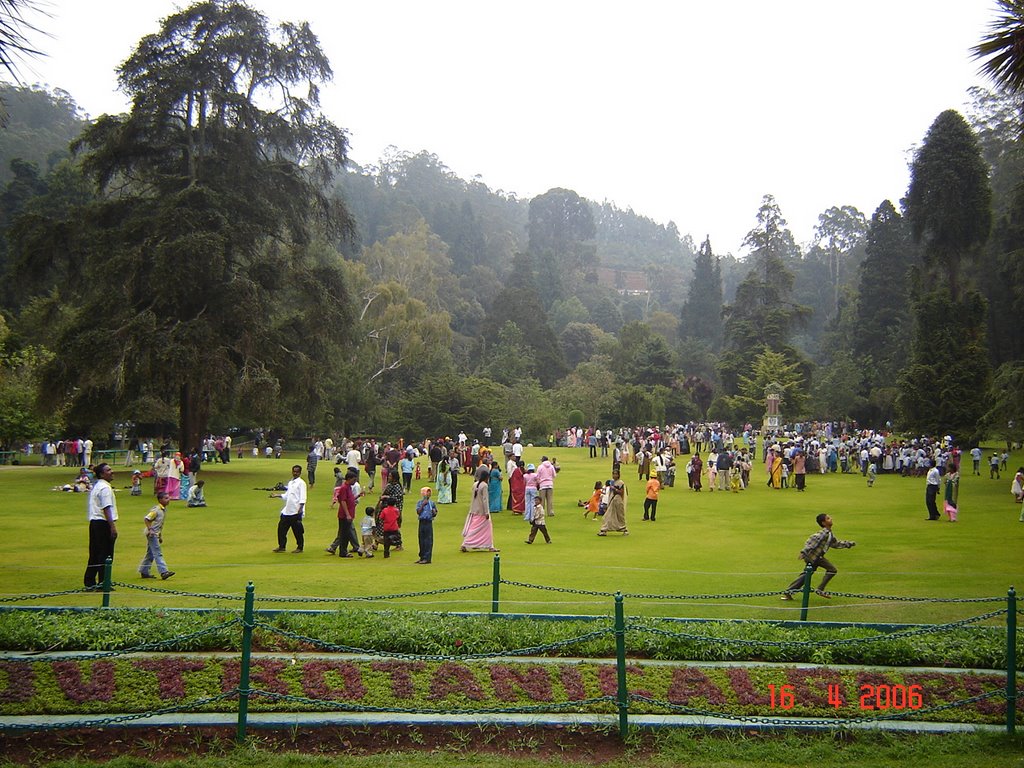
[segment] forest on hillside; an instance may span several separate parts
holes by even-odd
[[[811,243],[798,246],[770,189],[751,216],[743,254],[718,253],[710,242],[616,205],[583,199],[567,184],[528,200],[455,175],[435,154],[392,149],[371,168],[349,163],[344,131],[323,118],[314,102],[295,98],[269,111],[247,95],[270,72],[299,94],[330,74],[313,41],[285,67],[281,52],[295,53],[296,38],[272,52],[252,51],[248,71],[196,71],[234,53],[227,34],[198,51],[190,32],[210,14],[237,11],[225,24],[275,39],[264,18],[243,3],[198,4],[165,20],[157,41],[187,41],[174,61],[152,57],[153,40],[145,39],[117,74],[133,105],[131,113],[86,120],[69,92],[8,84],[0,86],[7,122],[0,131],[0,271],[0,443],[66,433],[110,434],[116,424],[173,424],[184,446],[206,432],[255,425],[296,433],[437,435],[514,422],[536,437],[573,422],[605,426],[711,420],[760,422],[766,385],[781,386],[786,420],[849,420],[911,432],[1018,436],[1024,412],[1024,205],[1020,91],[1005,85],[965,93],[966,110],[944,112],[922,131],[906,196],[865,213],[839,201],[823,209]]]

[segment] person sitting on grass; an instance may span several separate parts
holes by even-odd
[[[199,480],[194,486],[190,487],[187,499],[187,507],[206,507],[207,505],[205,498],[204,491],[205,480]]]

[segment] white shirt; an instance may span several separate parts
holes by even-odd
[[[111,519],[117,521],[118,515],[113,490],[109,483],[103,479],[98,479],[90,492],[88,508],[88,520],[107,521],[108,519],[104,511],[105,507],[111,507]]]
[[[290,516],[299,515],[303,513],[307,497],[307,487],[305,481],[300,477],[289,480],[284,497],[285,505],[280,514],[283,516]]]
[[[360,452],[353,447],[346,455],[346,462],[348,467],[358,469],[362,457]]]

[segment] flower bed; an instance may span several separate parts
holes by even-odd
[[[557,712],[615,712],[613,702],[573,703],[616,694],[616,670],[614,664],[593,662],[531,663],[516,661],[470,662],[349,659],[338,657],[287,657],[253,656],[250,689],[308,700],[281,699],[255,694],[250,700],[250,711],[342,711],[367,708],[394,711],[513,710],[517,708]],[[896,715],[949,722],[1003,724],[1006,703],[1001,695],[941,711],[927,712],[932,708],[1004,688],[1004,676],[892,669],[883,671],[830,667],[744,666],[632,663],[626,673],[630,693],[662,702],[631,701],[630,714],[674,712],[663,704],[752,717],[792,717],[865,718]],[[240,680],[240,662],[233,658],[170,655],[79,661],[0,662],[0,715],[137,713],[194,702],[235,690]],[[202,706],[199,711],[233,711],[233,700]],[[1018,696],[1018,710],[1024,710],[1024,696]]]

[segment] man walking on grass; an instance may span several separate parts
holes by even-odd
[[[831,529],[833,524],[832,518],[824,512],[816,516],[816,522],[820,526],[820,530],[809,537],[802,551],[798,554],[798,558],[813,566],[812,572],[820,567],[825,569],[825,573],[816,592],[820,597],[831,598],[830,594],[825,591],[827,584],[837,574],[837,569],[825,556],[830,548],[853,548],[856,542],[840,540],[834,536]],[[802,589],[808,575],[805,569],[786,589],[782,595],[781,600],[793,600],[793,593]]]

